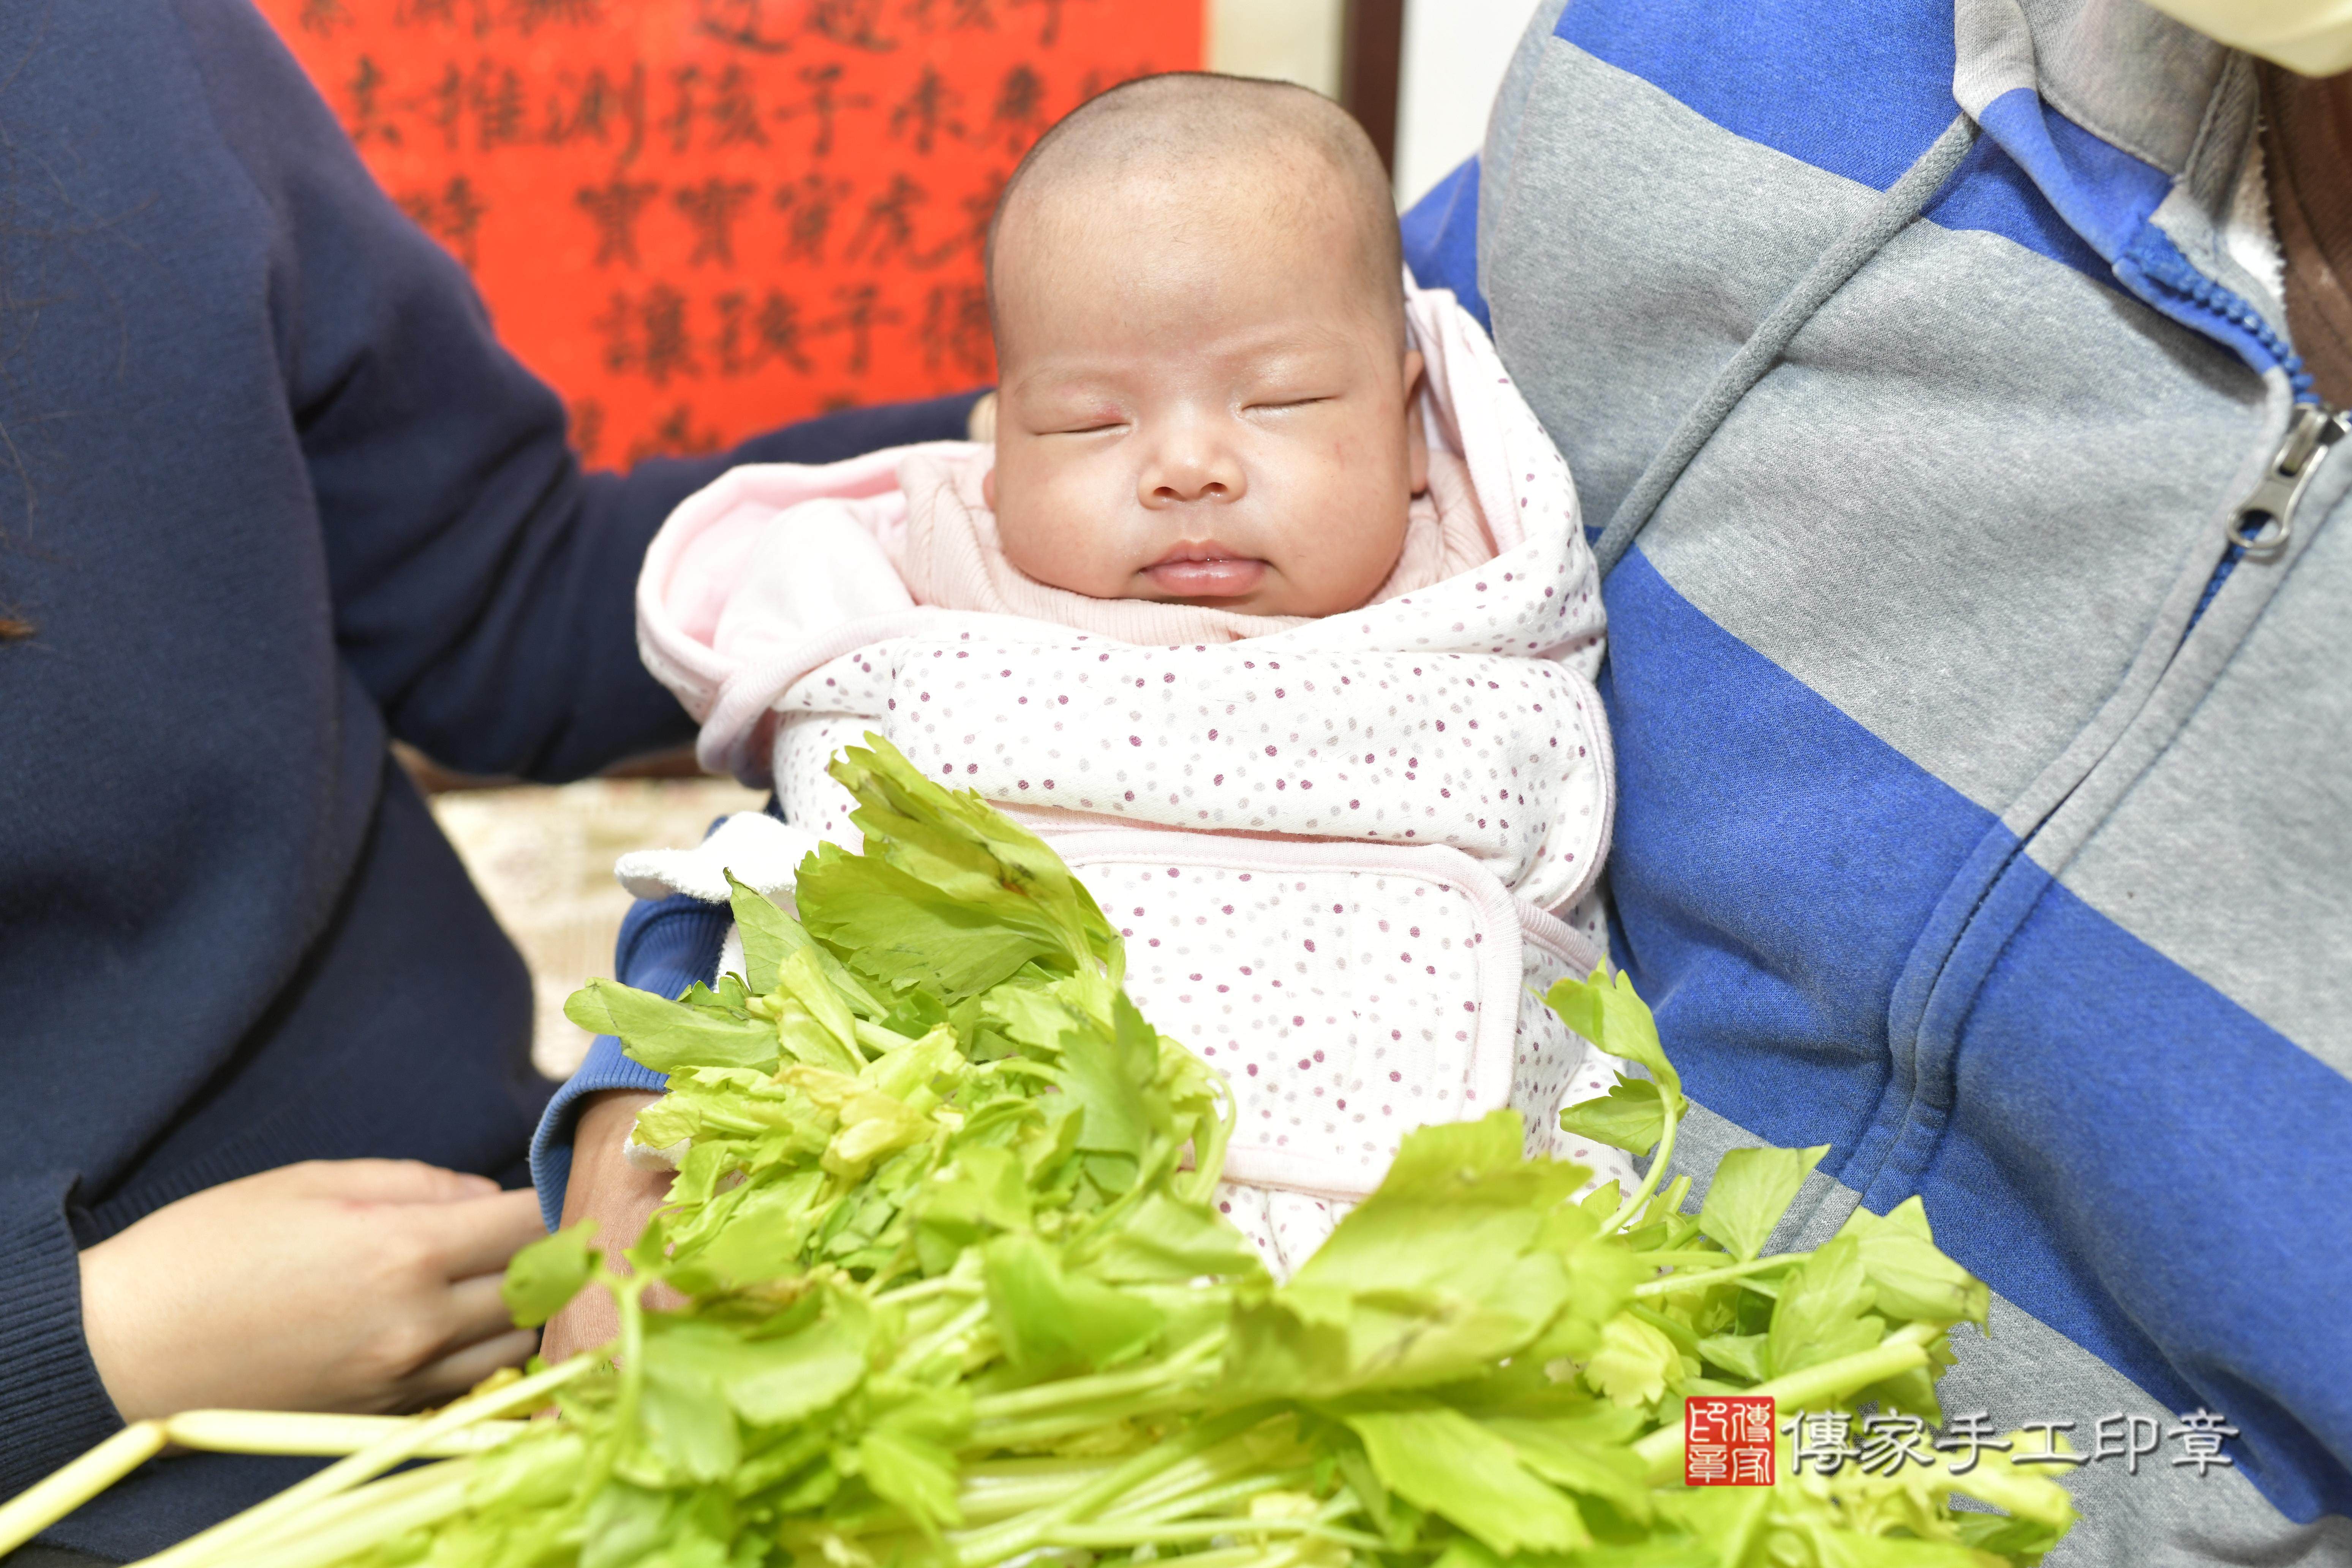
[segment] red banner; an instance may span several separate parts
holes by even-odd
[[[577,444],[592,463],[616,468],[652,453],[710,451],[782,421],[839,406],[939,394],[986,383],[993,369],[980,261],[985,226],[1004,177],[1042,130],[1095,92],[1143,73],[1199,66],[1201,0],[260,0],[388,192],[473,271],[505,342],[568,399]]]

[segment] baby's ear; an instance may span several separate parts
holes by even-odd
[[[1407,437],[1411,494],[1421,495],[1428,486],[1428,448],[1422,407],[1421,395],[1424,375],[1424,360],[1420,351],[1408,349],[1403,357],[1402,380],[1406,403]]]

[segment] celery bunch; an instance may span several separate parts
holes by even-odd
[[[1887,1473],[1789,1474],[1774,1488],[1683,1488],[1681,1404],[1694,1394],[1770,1393],[1784,1413],[1877,1406],[1933,1417],[1948,1328],[1985,1317],[1986,1289],[1936,1249],[1917,1205],[1855,1220],[1816,1251],[1765,1256],[1761,1247],[1822,1151],[1745,1150],[1726,1158],[1697,1215],[1682,1213],[1688,1180],[1570,1202],[1580,1168],[1525,1157],[1515,1113],[1414,1132],[1384,1181],[1291,1280],[1276,1282],[1212,1202],[1231,1110],[1216,1076],[1148,1025],[1122,993],[1119,939],[1057,857],[977,799],[932,785],[878,740],[834,770],[862,804],[863,855],[827,847],[802,868],[795,918],[738,885],[745,972],[674,1002],[601,982],[572,999],[572,1016],[670,1076],[671,1094],[640,1116],[635,1141],[679,1171],[672,1199],[615,1273],[577,1228],[519,1256],[506,1288],[520,1322],[544,1321],[583,1288],[611,1291],[621,1311],[617,1345],[486,1390],[153,1561],[170,1566],[433,1568],[985,1568],[1039,1560],[1103,1568],[1178,1560],[1190,1568],[1337,1568],[1340,1563],[1533,1568],[1983,1568],[2037,1560],[2073,1519],[2063,1489],[2019,1463],[2031,1446]],[[1650,1073],[1570,1116],[1577,1131],[1642,1152],[1669,1142],[1685,1104],[1647,1011],[1627,984],[1594,977],[1548,998],[1571,1026]],[[488,1420],[552,1398],[562,1419],[502,1426],[490,1447],[372,1479]],[[677,1312],[642,1306],[656,1279],[692,1298]],[[2000,1511],[1954,1511],[1955,1493]]]

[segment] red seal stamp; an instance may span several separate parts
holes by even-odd
[[[1776,1480],[1775,1401],[1770,1395],[1705,1395],[1689,1397],[1684,1407],[1685,1486],[1772,1486]]]

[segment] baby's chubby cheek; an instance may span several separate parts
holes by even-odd
[[[1114,558],[1098,523],[1089,523],[1087,507],[1058,494],[1055,486],[1015,470],[1009,481],[1000,483],[1001,461],[982,477],[982,498],[993,514],[999,541],[1008,562],[1025,575],[1048,585],[1097,597],[1115,597],[1126,590],[1129,571],[1123,562]]]
[[[1295,452],[1278,486],[1284,501],[1276,526],[1279,564],[1291,580],[1289,613],[1328,615],[1361,606],[1379,590],[1397,563],[1408,523],[1410,491],[1401,458],[1362,433],[1348,433]]]

